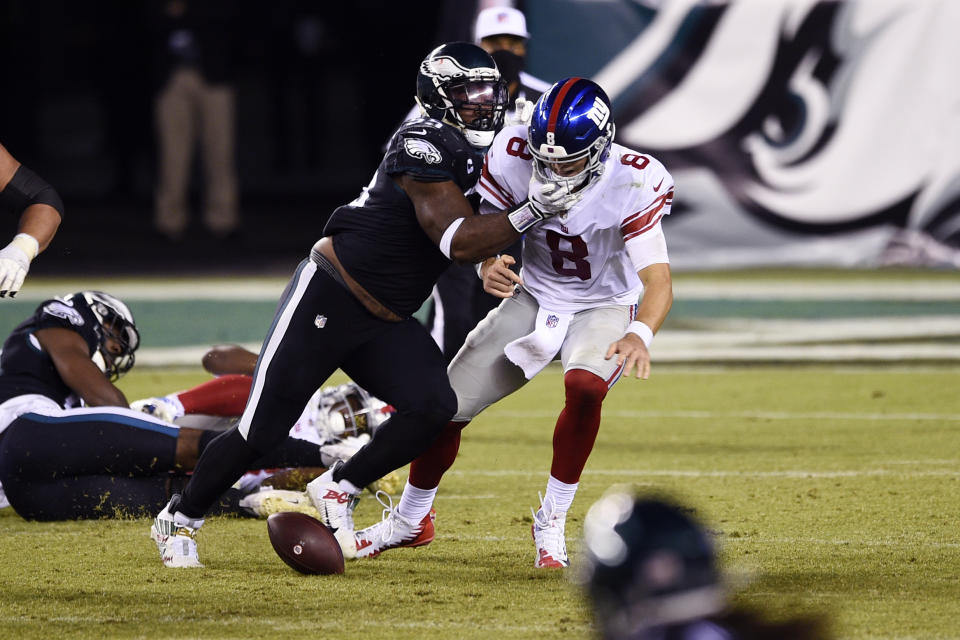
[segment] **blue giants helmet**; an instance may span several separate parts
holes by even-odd
[[[573,77],[556,82],[537,102],[528,129],[529,150],[534,155],[534,169],[539,179],[544,182],[566,182],[572,188],[587,184],[600,176],[614,136],[615,127],[612,120],[610,100],[600,86],[590,80]],[[562,164],[576,161],[587,157],[586,164],[582,171],[573,176],[559,176],[551,168],[551,164]]]
[[[507,87],[492,57],[485,51],[474,44],[463,42],[454,42],[436,47],[422,62],[419,69],[417,83],[417,100],[424,112],[430,117],[457,127],[472,146],[484,148],[491,144],[496,133],[502,126],[508,99]]]

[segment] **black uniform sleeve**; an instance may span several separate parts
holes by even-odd
[[[430,182],[457,181],[456,159],[457,155],[451,146],[448,134],[444,130],[444,126],[436,120],[421,118],[403,124],[390,141],[384,161],[384,167],[388,175],[407,174],[419,181]]]

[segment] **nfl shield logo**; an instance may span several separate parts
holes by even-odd
[[[546,321],[546,326],[549,328],[555,328],[558,324],[558,317],[552,314],[547,316]]]
[[[317,315],[314,323],[317,328],[323,328],[325,325],[327,320],[326,316],[322,315]]]

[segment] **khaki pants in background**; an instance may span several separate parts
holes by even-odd
[[[156,194],[154,223],[157,230],[172,237],[181,236],[189,223],[187,196],[194,147],[199,137],[203,164],[204,186],[204,224],[215,234],[224,235],[234,230],[239,223],[237,207],[238,199],[234,152],[234,116],[235,90],[227,85],[211,85],[194,69],[181,69],[174,72],[156,99],[155,115],[160,155],[158,185]]]

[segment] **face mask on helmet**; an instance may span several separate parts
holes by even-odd
[[[539,181],[546,183],[555,182],[564,184],[570,189],[581,188],[601,177],[615,132],[609,99],[597,83],[580,78],[570,78],[554,84],[537,102],[528,130],[528,147],[534,158],[534,171]]]
[[[100,341],[97,352],[93,357],[94,362],[100,367],[111,382],[115,381],[134,366],[135,358],[134,354],[139,346],[139,335],[132,314],[123,302],[111,295],[96,291],[84,291],[77,295],[81,295],[97,319],[100,326]]]
[[[385,403],[371,396],[362,388],[352,382],[321,391],[315,422],[316,427],[323,440],[327,442],[365,434],[372,436],[376,429],[389,418],[390,413]]]
[[[426,115],[457,127],[472,146],[484,148],[490,145],[496,132],[501,128],[508,100],[507,89],[492,57],[482,49],[470,43],[451,43],[440,47],[430,53],[420,66],[417,83],[417,99]]]

